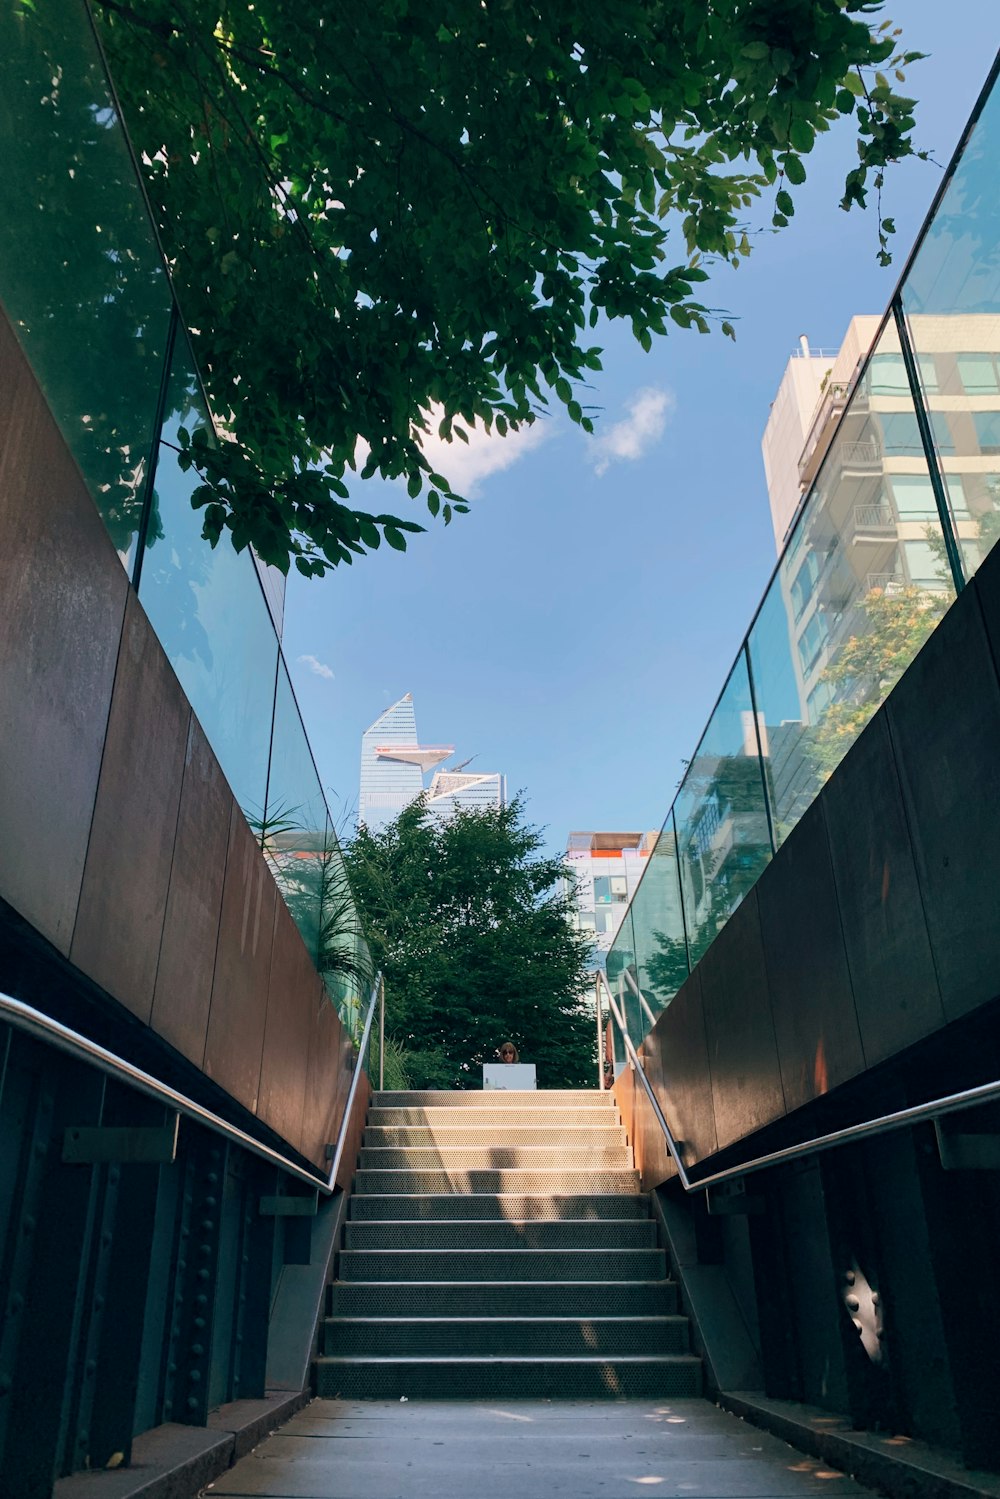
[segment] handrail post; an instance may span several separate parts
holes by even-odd
[[[597,1038],[597,1062],[598,1084],[599,1089],[604,1090],[604,1080],[602,1048],[602,1010],[599,972],[595,972],[594,980],[595,996],[595,1007]]]
[[[380,978],[380,1002],[379,1066],[378,1071],[380,1092],[384,1090],[385,1017],[385,988],[384,977]]]

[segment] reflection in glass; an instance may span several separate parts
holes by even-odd
[[[755,882],[772,855],[758,745],[745,656],[741,653],[685,776],[674,805],[683,900],[691,963],[696,963]]]
[[[64,3],[23,7],[9,3],[0,6],[0,201],[0,296],[121,558],[129,568],[144,501],[145,474],[152,443],[170,318],[170,292],[121,125],[115,114],[84,5]]]
[[[639,996],[632,995],[633,1007],[630,1017],[630,1029],[638,1045],[637,1032],[631,1028],[633,1013],[639,1038],[644,1037],[689,974],[687,952],[681,903],[680,877],[672,816],[667,821],[650,855],[648,864],[633,899],[631,910]]]
[[[823,457],[813,490],[752,629],[749,647],[776,841],[781,844],[908,665],[955,595],[928,467],[920,445],[902,437],[916,432],[916,418],[908,388],[886,377],[898,370],[899,339],[891,323],[884,331],[867,368],[851,394],[836,432]]]
[[[279,887],[313,960],[319,962],[322,898],[329,859],[326,804],[284,662],[279,663],[265,815],[259,829],[263,849]]]
[[[367,1000],[375,976],[373,963],[363,932],[334,828],[328,816],[326,825],[325,852],[321,890],[321,915],[318,965],[328,996],[334,1004],[346,1029],[357,1041],[363,1018],[362,1006]]]
[[[623,1014],[629,1017],[629,1002],[633,992],[632,987],[626,980],[626,973],[637,982],[632,913],[635,900],[626,912],[613,942],[606,956],[605,970],[609,986]],[[635,1032],[631,1034],[635,1045],[639,1044],[640,1032]],[[629,1019],[630,1030],[633,1022]]]
[[[185,426],[189,432],[210,426],[185,340],[180,338],[175,349],[154,492],[154,506],[140,580],[141,601],[248,821],[259,833],[264,819],[270,736],[279,645],[249,550],[238,555],[225,539],[213,549],[202,539],[200,514],[191,508],[190,495],[200,481],[194,470],[183,472],[178,465],[178,427]]]
[[[973,574],[1000,534],[1000,264],[996,248],[1000,240],[1000,185],[996,165],[1000,151],[1000,92],[995,90],[984,107],[903,284],[902,300],[911,341],[918,356],[921,382],[939,450],[952,514],[966,571]]]

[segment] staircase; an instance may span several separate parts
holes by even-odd
[[[362,1144],[360,1160],[315,1371],[317,1394],[347,1398],[417,1398],[681,1396],[701,1393],[701,1362],[689,1353],[687,1319],[677,1314],[677,1298],[622,1127],[610,1094],[579,1090],[534,1092],[386,1092],[375,1094]]]

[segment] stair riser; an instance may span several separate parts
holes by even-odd
[[[341,1280],[379,1281],[420,1280],[560,1281],[618,1279],[656,1279],[666,1277],[665,1258],[661,1250],[521,1250],[393,1251],[342,1251],[339,1256],[339,1276]]]
[[[352,1283],[340,1282],[330,1287],[329,1315],[353,1317],[453,1318],[466,1317],[568,1317],[586,1319],[603,1316],[670,1316],[678,1312],[678,1289],[674,1282],[513,1283],[509,1285],[471,1282]]]
[[[364,1194],[407,1193],[427,1193],[433,1195],[452,1193],[516,1194],[531,1193],[576,1195],[588,1192],[622,1194],[639,1193],[639,1177],[635,1171],[603,1169],[588,1171],[554,1170],[549,1171],[468,1169],[450,1170],[360,1170],[355,1179],[355,1191]]]
[[[643,1220],[649,1215],[646,1199],[641,1195],[588,1195],[566,1196],[538,1195],[505,1196],[478,1194],[362,1196],[354,1193],[349,1201],[349,1212],[352,1222],[370,1222],[402,1219],[412,1221],[458,1220],[549,1221],[592,1217],[602,1221]]]
[[[404,1107],[427,1108],[450,1108],[483,1107],[510,1108],[529,1107],[535,1109],[593,1107],[605,1107],[610,1113],[616,1106],[611,1092],[601,1092],[596,1089],[532,1090],[494,1090],[470,1089],[462,1091],[436,1090],[402,1091],[383,1091],[374,1093],[371,1102],[374,1108],[395,1108]]]
[[[661,1361],[631,1365],[615,1360],[574,1363],[492,1362],[450,1364],[446,1362],[417,1365],[395,1364],[342,1365],[320,1359],[316,1366],[316,1392],[319,1397],[353,1399],[477,1399],[666,1397],[670,1399],[701,1395],[701,1365],[695,1360]]]
[[[589,1149],[512,1146],[499,1145],[478,1147],[406,1148],[363,1148],[360,1153],[360,1169],[446,1170],[541,1170],[550,1169],[586,1171],[591,1165],[599,1169],[627,1169],[631,1164],[631,1154],[625,1145],[596,1145]]]
[[[516,1356],[569,1356],[647,1354],[688,1354],[688,1319],[676,1317],[667,1319],[520,1320],[499,1319],[432,1321],[423,1318],[408,1321],[348,1320],[328,1319],[324,1326],[324,1352],[329,1355],[362,1354],[373,1356],[413,1355]]]
[[[457,1220],[450,1222],[347,1223],[345,1230],[345,1249],[459,1249],[463,1248],[538,1249],[635,1249],[656,1247],[656,1224],[648,1219],[604,1222],[596,1221],[508,1222],[498,1221],[476,1222]]]
[[[487,1149],[493,1146],[513,1147],[522,1146],[561,1152],[565,1149],[590,1150],[594,1148],[613,1147],[626,1148],[625,1129],[609,1124],[596,1127],[573,1125],[560,1126],[550,1129],[543,1124],[513,1125],[498,1123],[487,1125],[477,1124],[470,1127],[367,1127],[363,1137],[363,1148],[423,1148],[444,1147],[453,1149],[461,1147]]]

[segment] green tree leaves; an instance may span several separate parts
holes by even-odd
[[[319,573],[373,547],[376,534],[396,548],[419,526],[389,516],[388,526],[357,511],[357,475],[397,480],[445,524],[464,503],[420,450],[425,433],[465,444],[469,431],[514,432],[553,406],[590,431],[586,385],[601,356],[585,334],[602,316],[626,320],[644,349],[674,326],[706,332],[716,316],[694,290],[716,259],[736,264],[749,252],[750,213],[783,173],[774,223],[787,222],[815,135],[850,113],[858,136],[858,162],[846,179],[844,205],[862,204],[889,162],[911,152],[912,106],[887,80],[920,54],[897,52],[897,32],[876,25],[877,0],[680,0],[577,0],[545,9],[532,0],[444,0],[430,8],[382,0],[364,7],[284,0],[93,0],[114,73],[213,408],[230,439],[198,466],[208,491],[206,535],[252,543],[274,565]],[[886,257],[890,221],[881,226],[879,255]]]
[[[541,855],[542,835],[524,823],[521,805],[463,814],[444,825],[428,815],[418,800],[382,833],[361,828],[343,853],[376,967],[386,975],[387,1026],[403,1050],[405,1068],[413,1086],[478,1087],[482,1062],[492,1060],[501,1040],[513,1039],[525,1061],[535,1062],[542,1087],[581,1086],[592,1081],[595,1068],[593,1018],[581,996],[588,990],[589,943],[568,924],[568,899],[559,893],[563,863]]]

